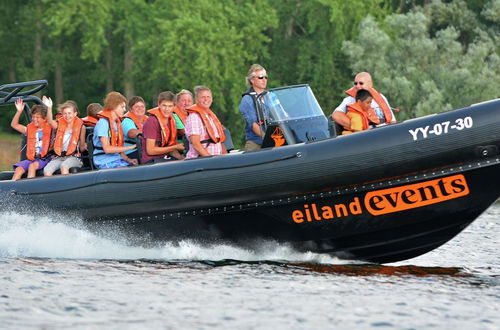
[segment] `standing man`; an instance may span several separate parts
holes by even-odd
[[[364,89],[369,91],[373,98],[371,103],[371,107],[380,121],[374,124],[383,124],[396,123],[396,120],[388,102],[384,95],[383,95],[374,89],[371,76],[368,72],[361,72],[356,75],[354,81],[354,86],[350,89],[346,91],[347,96],[337,108],[333,111],[332,117],[334,121],[344,127],[350,127],[351,123],[349,117],[346,115],[347,111],[347,105],[351,104],[356,102],[356,94],[358,90]]]
[[[194,88],[196,104],[187,109],[189,114],[186,120],[185,133],[189,140],[189,150],[185,159],[225,154],[227,151],[223,144],[225,137],[222,125],[216,115],[210,109],[213,100],[211,90],[205,86],[197,86]]]
[[[257,111],[257,97],[266,90],[268,78],[265,68],[258,64],[253,64],[250,68],[246,77],[246,85],[249,89],[241,96],[243,96],[238,109],[245,119],[245,151],[252,151],[261,149],[261,147],[265,133],[262,128],[264,118],[260,118]]]

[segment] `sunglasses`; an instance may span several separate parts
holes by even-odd
[[[268,76],[266,75],[259,75],[261,76],[257,76],[255,77],[261,80],[264,79],[268,79]]]
[[[361,82],[354,82],[354,85],[361,85],[361,86],[365,83]]]

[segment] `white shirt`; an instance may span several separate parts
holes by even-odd
[[[65,131],[63,138],[63,151],[67,151],[68,149],[68,148],[72,134],[72,129]]]

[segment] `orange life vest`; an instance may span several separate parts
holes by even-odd
[[[136,126],[138,128],[136,129],[142,130],[144,124],[147,119],[147,116],[145,115],[141,117],[138,116],[129,111],[127,114],[125,114],[124,118],[128,118],[132,120]]]
[[[186,120],[188,115],[188,112],[185,110],[180,109],[177,105],[176,107],[175,105],[174,112],[181,120],[184,125]]]
[[[117,132],[115,132],[114,127],[112,124],[113,123],[112,110],[106,109],[100,113],[99,112],[98,117],[107,119],[109,124],[110,145],[113,146],[123,146],[124,141],[124,137],[123,133],[120,119],[118,118],[114,121],[116,124],[117,128]]]
[[[200,116],[210,138],[214,143],[220,143],[224,142],[226,137],[221,123],[214,113],[209,109],[202,108],[196,104],[187,109],[188,113],[196,113]],[[209,119],[210,117],[213,121],[219,134],[219,138],[217,138]]]
[[[369,128],[370,120],[368,116],[367,112],[364,111],[359,104],[357,102],[347,105],[347,114],[349,117],[351,113],[352,114],[359,116],[361,120],[362,125],[362,129],[360,130],[365,130]],[[348,133],[352,132],[351,127],[347,128],[345,127],[346,131],[348,131]],[[341,133],[344,134],[346,133]]]
[[[372,88],[368,88],[367,90],[369,91],[372,96],[374,100],[379,106],[384,114],[386,124],[387,123],[391,123],[393,119],[392,113],[390,108],[389,107],[389,106],[382,96],[376,89]],[[346,94],[355,98],[356,98],[356,89],[353,87],[346,91]],[[379,118],[378,122],[373,121],[374,123],[379,124],[381,123]]]
[[[39,127],[36,127],[33,123],[27,124],[27,129],[26,136],[27,134],[26,156],[28,160],[34,160],[36,157],[36,137]],[[47,155],[50,145],[52,127],[45,121],[41,127],[43,133],[42,140],[42,148],[41,153],[39,156],[43,158]]]
[[[161,134],[162,138],[161,147],[167,146],[171,146],[177,144],[177,139],[176,141],[177,134],[177,130],[175,120],[171,114],[167,119],[158,107],[157,107],[147,111],[152,115],[156,117],[158,121],[161,128]]]
[[[85,125],[87,127],[95,127],[98,121],[98,119],[94,117],[90,116],[85,116],[87,117],[81,118],[84,126]]]
[[[72,134],[65,155],[68,156],[74,154],[78,145],[80,137],[80,133],[83,125],[83,121],[79,118],[75,117],[72,124]],[[64,135],[66,130],[68,126],[68,122],[63,118],[58,119],[58,126],[54,143],[54,152],[59,156],[63,156],[63,145]]]

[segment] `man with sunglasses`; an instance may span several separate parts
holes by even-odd
[[[350,127],[350,118],[346,115],[347,111],[347,105],[356,102],[356,95],[357,91],[363,89],[367,90],[372,94],[373,98],[371,103],[371,107],[379,119],[379,125],[383,125],[391,123],[396,123],[396,119],[388,102],[384,95],[375,90],[373,87],[371,75],[367,72],[361,72],[356,75],[354,81],[354,86],[350,89],[346,91],[347,96],[337,108],[332,112],[332,117],[335,122],[344,127]]]
[[[245,151],[250,151],[259,150],[261,147],[265,133],[262,128],[265,114],[263,113],[259,114],[256,105],[258,96],[265,91],[268,81],[268,77],[265,68],[258,64],[253,64],[248,71],[246,78],[246,85],[249,89],[244,93],[242,95],[242,99],[239,106],[239,110],[245,120]]]

